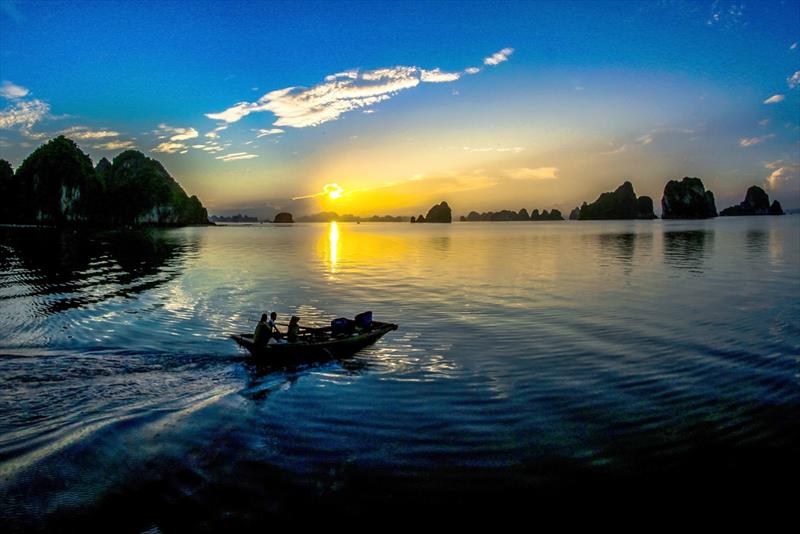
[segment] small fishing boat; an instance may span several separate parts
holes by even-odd
[[[332,321],[331,326],[319,328],[302,327],[297,342],[280,342],[257,346],[253,340],[253,334],[244,333],[231,335],[234,340],[260,361],[290,363],[311,360],[319,360],[345,358],[374,343],[384,335],[398,328],[397,324],[371,320],[371,313],[367,312],[356,317],[355,321],[343,318]]]

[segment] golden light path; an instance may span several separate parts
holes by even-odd
[[[330,272],[335,275],[338,252],[339,231],[337,222],[331,220],[328,234],[329,244],[329,254]]]

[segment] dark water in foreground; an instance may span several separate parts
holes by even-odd
[[[709,490],[737,495],[782,495],[781,481],[797,482],[800,415],[800,217],[790,216],[687,222],[478,223],[445,225],[359,224],[192,228],[132,234],[82,234],[0,227],[0,514],[13,529],[111,525],[117,530],[254,527],[278,517],[304,517],[310,509],[331,518],[424,509],[445,512],[454,507],[526,503],[526,510],[563,498],[637,497],[644,491],[694,498]],[[284,316],[296,312],[309,325],[372,308],[377,319],[400,323],[400,328],[349,361],[277,370],[254,367],[226,335],[252,329],[261,311],[275,309]]]

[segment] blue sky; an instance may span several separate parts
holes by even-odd
[[[190,193],[196,193],[213,212],[255,210],[264,205],[287,207],[299,212],[325,208],[360,213],[416,213],[436,199],[447,198],[459,212],[508,208],[570,208],[630,178],[640,193],[658,198],[667,179],[699,175],[724,206],[740,200],[747,186],[758,183],[789,207],[800,206],[800,87],[800,5],[796,2],[330,2],[2,2],[0,12],[0,156],[16,164],[50,136],[67,132],[97,161],[132,146],[160,160]],[[321,194],[333,182],[344,192],[336,200]]]

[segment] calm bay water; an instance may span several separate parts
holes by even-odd
[[[49,528],[103,520],[131,530],[252,526],[276,516],[302,516],[310,502],[329,513],[357,516],[403,503],[440,507],[495,498],[559,495],[609,489],[633,492],[649,484],[672,487],[711,482],[744,491],[796,474],[800,409],[800,217],[788,216],[688,221],[481,223],[442,225],[370,224],[217,227],[92,234],[0,227],[0,515],[23,528]],[[288,369],[256,368],[227,335],[252,330],[262,310],[298,315],[309,325],[367,310],[401,327],[350,360]]]

